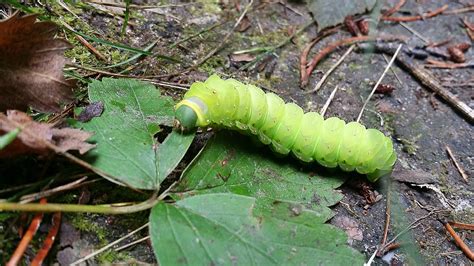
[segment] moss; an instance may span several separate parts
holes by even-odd
[[[190,8],[190,9],[195,15],[210,14],[217,14],[223,11],[220,7],[219,2],[218,0],[196,0],[195,2],[199,3],[199,5],[195,5]],[[198,8],[194,7],[197,6]]]
[[[352,71],[355,71],[360,69],[364,67],[363,66],[357,63],[352,62],[348,64],[348,68]]]
[[[409,154],[410,155],[414,155],[419,148],[420,147],[416,144],[419,139],[421,138],[422,134],[418,134],[418,135],[414,137],[409,139],[401,138],[397,138],[398,141],[402,143],[403,147],[402,150]]]
[[[66,23],[74,29],[88,36],[97,36],[94,28],[82,20],[78,20],[75,15],[73,15],[82,13],[82,9],[76,7],[74,3],[68,3],[68,8],[74,13],[72,14],[59,5],[56,1],[51,1],[48,6],[53,10],[52,16],[51,13],[47,14],[43,8],[42,12],[46,18],[59,25]],[[81,65],[98,66],[103,66],[105,63],[99,60],[76,38],[76,34],[66,30],[62,30],[63,37],[71,43],[72,49],[67,50],[65,53],[66,57],[70,58],[74,62]],[[118,63],[128,58],[129,54],[128,52],[124,52],[116,49],[110,49],[111,45],[106,45],[90,41],[91,44],[101,53],[107,58],[111,59],[111,62],[106,62],[112,64]],[[116,33],[112,30],[109,37],[113,38]],[[99,38],[107,39],[107,36],[99,36]],[[117,33],[121,28],[117,26]],[[83,8],[86,8],[82,5]]]
[[[277,84],[282,83],[282,81],[283,81],[281,77],[278,77],[273,75],[269,78],[264,78],[262,74],[260,78],[255,82],[256,86],[258,86],[264,88],[274,89],[276,83]]]
[[[209,74],[209,75],[215,73],[217,68],[223,67],[224,66],[226,61],[225,58],[219,55],[217,55],[210,58],[199,67],[199,70],[205,72]]]
[[[72,225],[77,229],[81,231],[89,233],[97,237],[98,240],[100,245],[105,245],[109,242],[106,239],[107,234],[105,228],[99,225],[93,221],[95,216],[96,215],[88,215],[84,214],[80,213],[82,214],[76,214],[72,215],[69,217]]]
[[[262,46],[266,47],[275,45],[283,41],[288,38],[286,29],[280,29],[272,32],[268,32],[264,34],[260,34],[259,32],[254,35],[248,36],[248,34],[244,35],[243,34],[239,34],[240,39],[250,41],[253,45],[254,46]]]
[[[113,250],[109,249],[109,250],[103,252],[98,255],[96,259],[98,260],[99,265],[109,264],[115,262],[124,262],[133,259],[133,257],[129,255],[125,252],[117,252]]]

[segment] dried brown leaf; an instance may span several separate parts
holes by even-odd
[[[65,50],[71,47],[67,41],[54,38],[57,28],[53,22],[36,22],[36,15],[21,16],[17,12],[10,17],[0,22],[0,95],[0,111],[11,109],[25,110],[30,106],[40,111],[47,112],[60,111],[60,103],[69,103],[72,99],[72,90],[74,82],[66,80],[63,75],[63,70],[66,60],[63,54]]]
[[[85,142],[92,134],[78,129],[66,128],[53,128],[53,124],[44,123],[40,123],[32,120],[27,114],[20,111],[13,110],[9,110],[6,116],[4,113],[0,113],[0,135],[20,127],[21,131],[16,140],[4,149],[0,151],[0,158],[5,157],[11,157],[22,154],[31,153],[35,153],[44,154],[48,152],[48,147],[47,143],[51,143],[57,147],[59,151],[64,152],[71,150],[77,150],[82,154],[95,147],[95,145]]]

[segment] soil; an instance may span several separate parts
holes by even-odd
[[[361,122],[368,127],[374,127],[393,137],[399,160],[392,178],[372,184],[365,181],[359,176],[352,177],[340,188],[345,198],[334,208],[335,216],[330,222],[349,231],[352,246],[370,257],[382,241],[386,216],[386,207],[390,208],[389,240],[418,219],[432,213],[396,241],[401,247],[374,259],[376,264],[400,264],[467,265],[471,263],[455,244],[438,218],[474,224],[473,152],[474,148],[472,123],[421,84],[412,76],[395,64],[382,81],[396,88],[389,95],[374,95],[363,116]],[[325,103],[335,86],[339,88],[325,116],[337,116],[349,121],[355,120],[367,96],[387,65],[383,55],[376,53],[352,52],[330,76],[320,91],[308,95],[300,86],[299,61],[301,50],[317,33],[317,25],[311,26],[248,71],[238,70],[246,63],[231,60],[231,53],[252,48],[273,46],[288,38],[288,34],[304,26],[312,20],[305,4],[299,1],[257,1],[248,14],[249,28],[244,31],[236,31],[216,54],[196,69],[184,75],[175,75],[165,80],[185,84],[204,79],[213,72],[256,84],[302,106],[305,111],[319,111]],[[195,2],[183,1],[171,1],[169,6],[154,10],[132,9],[131,21],[123,38],[119,34],[124,19],[112,13],[111,8],[100,12],[96,9],[77,9],[77,14],[84,24],[110,39],[136,47],[144,47],[153,41],[158,42],[153,52],[173,57],[181,63],[158,57],[147,57],[134,66],[131,75],[159,76],[182,71],[205,56],[212,49],[219,46],[235,22],[238,13],[233,2],[241,2],[240,9],[245,8],[245,1],[225,1],[221,4],[214,4],[204,0]],[[79,232],[83,241],[75,244],[77,249],[88,249],[114,240],[146,222],[146,212],[139,223],[126,216],[84,215],[81,223],[75,215],[66,215],[66,222],[72,232]],[[433,43],[451,39],[451,43],[471,42],[460,22],[461,17],[472,17],[472,13],[448,14],[406,24]],[[474,109],[473,67],[456,69],[428,69],[459,99]],[[122,252],[114,252],[97,260],[156,263],[150,244],[146,241]],[[407,1],[398,16],[433,10],[445,4],[451,9],[462,8],[462,1]],[[424,46],[423,41],[398,23],[383,22],[377,25],[377,32],[408,36],[407,47]],[[346,51],[347,47],[338,49],[319,64],[312,75],[307,89],[313,88],[323,75]],[[351,36],[342,28],[338,32],[318,43],[311,51],[310,57],[331,41]],[[446,146],[450,147],[469,177],[465,183],[446,152]],[[171,49],[172,44],[208,27],[227,21],[227,22]],[[101,195],[108,194],[107,185],[101,184],[106,188],[90,190],[94,203],[107,202]],[[57,261],[65,263],[78,254],[65,254],[65,249],[73,244],[58,247]],[[474,234],[461,229],[460,234],[468,246],[474,247]],[[162,87],[163,92],[179,99],[183,91]],[[474,52],[471,48],[465,55],[468,60],[474,60]],[[137,1],[131,3],[146,5],[155,1]],[[97,234],[96,228],[107,228],[103,235]],[[204,141],[198,141],[193,150],[197,151]],[[393,6],[397,1],[388,1],[387,6]],[[93,66],[95,59],[88,59]],[[455,86],[462,83],[469,85]],[[63,10],[57,12],[68,14]]]

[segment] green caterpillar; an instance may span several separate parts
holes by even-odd
[[[275,152],[285,155],[291,152],[301,161],[308,162],[315,160],[323,166],[332,168],[338,166],[345,171],[356,171],[362,174],[367,174],[368,179],[374,182],[379,178],[390,173],[396,160],[396,154],[393,148],[392,141],[381,132],[375,129],[367,129],[359,123],[355,122],[346,123],[342,120],[336,117],[325,119],[319,114],[315,112],[304,113],[301,107],[293,103],[285,103],[280,97],[273,93],[264,93],[261,89],[251,85],[246,85],[234,79],[223,80],[216,75],[212,75],[204,82],[195,82],[184,96],[183,100],[176,105],[176,126],[183,130],[187,130],[197,127],[205,127],[209,126],[222,127],[246,132],[257,136],[262,143],[269,145]]]

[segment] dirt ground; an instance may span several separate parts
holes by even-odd
[[[393,138],[398,157],[397,167],[391,178],[371,185],[361,178],[348,175],[348,181],[340,189],[345,196],[339,205],[334,206],[335,217],[329,222],[348,231],[352,246],[370,257],[382,241],[386,219],[386,207],[390,208],[389,241],[416,220],[416,226],[394,241],[402,246],[388,252],[381,258],[375,257],[375,265],[394,264],[468,265],[472,263],[455,244],[438,218],[474,224],[474,189],[472,176],[474,143],[472,123],[395,63],[382,82],[395,88],[390,95],[375,94],[360,122],[369,127],[378,128]],[[247,16],[248,29],[235,30],[220,50],[195,70],[182,75],[176,75],[162,80],[186,84],[205,79],[209,74],[215,72],[253,83],[277,93],[287,101],[297,102],[306,111],[319,111],[337,84],[339,88],[325,116],[338,116],[347,121],[355,120],[367,96],[387,65],[383,55],[379,53],[352,52],[330,76],[320,91],[310,94],[304,93],[315,86],[322,76],[346,51],[347,47],[338,49],[318,65],[311,76],[307,90],[301,88],[299,67],[301,50],[317,35],[317,25],[312,25],[248,71],[239,70],[245,63],[241,57],[236,59],[233,53],[251,48],[273,46],[283,41],[294,32],[313,20],[305,4],[299,1],[255,1]],[[148,57],[139,62],[132,71],[134,75],[159,76],[182,71],[202,58],[214,48],[219,46],[227,33],[231,32],[238,14],[235,3],[242,9],[246,7],[246,1],[222,1],[220,5],[205,0],[196,2],[184,1],[160,1],[169,6],[154,10],[134,9],[124,38],[119,37],[123,17],[113,14],[114,10],[78,9],[77,16],[87,25],[107,38],[136,47],[144,47],[153,41],[158,41],[153,52],[177,58],[178,62],[156,57]],[[61,239],[56,250],[58,262],[64,264],[84,255],[96,247],[116,239],[146,222],[147,216],[144,212],[142,217],[91,215],[66,215],[62,229],[73,239]],[[460,21],[464,16],[474,21],[471,13],[442,15],[405,24],[433,43],[451,39],[452,43],[471,42]],[[449,91],[474,109],[473,68],[429,69]],[[150,243],[144,242],[122,252],[108,252],[97,261],[155,262]],[[412,15],[448,4],[450,9],[461,8],[463,1],[424,1],[407,1],[399,15]],[[407,47],[424,46],[424,41],[398,23],[380,22],[375,29],[379,32],[408,36]],[[78,191],[71,197],[78,197],[88,193],[92,203],[107,202],[112,196],[103,180],[104,188]],[[351,35],[342,27],[337,33],[317,43],[311,51],[311,57],[329,43]],[[450,147],[469,177],[468,182],[464,181],[447,154],[446,146]],[[225,23],[171,49],[171,45],[199,31],[221,23]],[[459,233],[469,247],[474,248],[474,233],[462,229]],[[163,87],[163,92],[178,98],[184,91]],[[474,54],[472,47],[465,55],[472,63]],[[137,1],[132,4],[147,5],[156,1]],[[399,1],[387,1],[384,10]],[[198,141],[192,149],[197,151],[202,143]],[[95,64],[87,58],[82,63]],[[57,13],[68,14],[63,9]],[[46,7],[36,4],[39,9]]]

